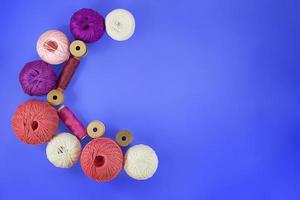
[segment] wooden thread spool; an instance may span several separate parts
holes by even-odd
[[[95,138],[100,137],[104,134],[105,130],[105,126],[104,125],[101,121],[95,120],[96,121],[92,121],[87,127],[87,133],[91,138]]]
[[[61,89],[53,89],[55,90],[51,90],[47,95],[47,100],[51,105],[56,106],[57,106],[63,103],[64,101],[64,97],[63,93]]]
[[[79,40],[77,40],[73,41],[70,45],[69,50],[71,54],[75,57],[79,58],[85,56],[87,53],[87,47],[85,43],[83,41]]]
[[[127,130],[122,130],[118,132],[116,136],[116,141],[120,146],[124,147],[128,146],[131,142],[132,144],[133,139],[133,135]]]
[[[71,57],[64,66],[62,71],[58,79],[58,84],[57,84],[60,89],[64,90],[66,89],[74,74],[80,62],[79,58],[73,57]]]

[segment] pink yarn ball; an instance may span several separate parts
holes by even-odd
[[[64,62],[69,58],[70,54],[69,49],[69,45],[70,43],[67,37],[63,32],[56,30],[51,30],[44,32],[39,38],[37,42],[37,47],[36,45],[37,52],[41,59],[47,63],[52,64],[60,64]]]

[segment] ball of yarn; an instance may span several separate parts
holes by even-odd
[[[34,96],[39,96],[47,94],[50,91],[56,86],[56,80],[57,78],[55,72],[52,67],[52,66],[48,64],[41,60],[37,60],[35,61],[29,62],[25,64],[19,75],[19,80],[21,84],[23,91],[29,95]]]
[[[104,137],[102,137],[91,140],[85,147],[82,152],[80,160],[81,166],[85,174],[89,177],[97,181],[98,182],[109,181],[113,179],[118,175],[122,168],[123,164],[123,154],[119,146],[112,140]]]
[[[92,9],[86,8],[82,8],[73,14],[71,18],[70,25],[70,29],[74,37],[79,40],[89,43],[97,41],[101,38],[105,31],[105,24],[104,17],[102,16],[96,11]]]
[[[30,144],[40,144],[44,143],[52,138],[56,131],[58,127],[58,123],[59,119],[57,112],[49,103],[38,100],[29,100],[18,107],[13,116],[12,121],[12,127],[17,137],[18,138],[25,143]]]
[[[79,140],[73,135],[69,133],[62,133],[58,135],[57,135],[53,138],[50,141],[47,146],[46,150],[46,154],[49,161],[55,166],[61,168],[69,168],[73,166],[78,160],[80,156],[81,150],[81,145]]]
[[[113,39],[119,41],[124,41],[128,39],[134,34],[135,30],[135,21],[134,17],[128,10],[122,9],[115,9],[108,14],[105,19],[105,23],[107,34]]]
[[[139,145],[135,145],[128,149],[125,155],[125,161],[124,168],[127,174],[131,177],[138,180],[145,180],[153,176],[157,169],[158,165],[158,158],[154,150],[150,147],[146,145],[141,144]]]
[[[37,42],[37,47],[36,45],[37,52],[41,59],[47,63],[52,64],[60,64],[64,62],[69,59],[70,53],[68,47],[69,49],[69,41],[67,37],[63,32],[56,30],[51,30],[44,32],[39,38]]]

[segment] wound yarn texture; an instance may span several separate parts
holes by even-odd
[[[70,130],[73,135],[77,136],[77,138],[81,140],[82,139],[86,136],[86,129],[73,112],[66,106],[61,106],[58,111],[59,116],[69,130]]]
[[[109,181],[114,179],[118,175],[121,170],[123,166],[123,154],[119,146],[112,140],[104,137],[101,137],[91,140],[85,147],[82,152],[80,160],[81,166],[85,174],[89,177],[98,182]]]
[[[107,34],[113,39],[119,41],[124,41],[128,39],[134,34],[135,30],[135,21],[134,17],[128,10],[122,9],[115,9],[108,14],[105,19],[105,23]]]
[[[64,90],[66,89],[74,74],[80,62],[79,58],[71,57],[66,63],[63,68],[57,82],[58,82],[58,88],[62,88],[60,89]]]
[[[47,146],[46,150],[46,154],[49,161],[55,166],[61,168],[69,168],[71,167],[79,160],[81,151],[81,145],[79,140],[73,135],[69,133],[60,133],[50,140],[50,141]]]
[[[69,56],[70,56],[69,47],[70,42],[66,35],[62,32],[57,30],[51,30],[44,32],[39,38],[36,47],[37,52],[41,59],[47,63],[52,64],[60,64],[68,60]]]
[[[105,21],[103,16],[102,16],[96,11],[92,9],[88,8],[82,8],[73,14],[71,18],[70,25],[70,29],[75,39],[84,41],[85,42],[89,43],[98,41],[101,38],[105,31]]]
[[[127,174],[131,177],[138,180],[145,180],[152,177],[156,171],[158,166],[158,158],[154,150],[150,147],[146,145],[140,144],[138,145],[132,146],[132,147],[128,149],[125,155],[125,161],[124,168]]]
[[[58,127],[58,122],[59,118],[56,110],[48,103],[43,101],[37,100],[29,100],[24,103],[18,107],[13,116],[12,121],[12,127],[18,139],[25,143],[30,144],[41,144],[46,142],[51,139],[54,135]]]
[[[39,96],[47,94],[50,91],[56,86],[56,80],[57,78],[55,72],[52,67],[52,66],[45,62],[41,60],[34,60],[36,61],[29,62],[25,64],[19,75],[19,80],[23,90],[26,94],[33,96]]]

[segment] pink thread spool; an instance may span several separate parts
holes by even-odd
[[[86,130],[82,124],[71,110],[67,107],[63,105],[58,109],[58,114],[60,118],[71,132],[73,134],[81,140],[82,139],[86,136]]]

